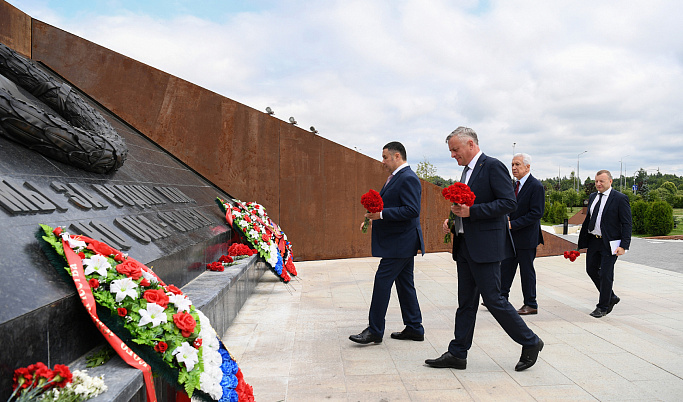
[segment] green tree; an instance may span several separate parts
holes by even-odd
[[[423,161],[418,163],[416,169],[416,173],[418,177],[424,180],[427,180],[433,176],[435,176],[437,171],[436,167],[427,160],[426,156]]]

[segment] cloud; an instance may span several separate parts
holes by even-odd
[[[259,110],[271,106],[279,118],[295,117],[301,127],[315,126],[324,137],[378,159],[383,145],[392,140],[405,142],[411,164],[427,158],[443,177],[458,178],[461,170],[449,156],[444,137],[459,125],[468,125],[478,131],[483,151],[508,163],[514,149],[533,155],[532,173],[540,177],[567,175],[576,167],[578,153],[590,151],[580,157],[581,176],[606,167],[615,173],[625,164],[629,170],[660,167],[661,172],[683,174],[682,110],[683,106],[683,29],[680,25],[683,3],[667,1],[631,2],[616,1],[590,2],[466,1],[462,2],[403,0],[250,2],[250,7],[227,11],[218,4],[210,17],[206,7],[194,14],[185,4],[176,12],[152,13],[149,8],[89,9],[85,2],[75,13],[43,1],[29,0],[17,6],[34,17]]]

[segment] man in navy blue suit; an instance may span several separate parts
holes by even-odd
[[[485,304],[493,316],[510,337],[523,347],[520,359],[515,367],[516,371],[524,370],[534,365],[544,343],[526,324],[511,304],[501,295],[500,268],[501,261],[514,255],[514,248],[509,229],[507,215],[515,210],[516,204],[514,192],[506,166],[498,160],[481,153],[476,133],[471,128],[459,127],[446,138],[452,158],[456,159],[459,165],[464,166],[461,182],[468,184],[476,197],[473,205],[455,204],[450,209],[456,216],[453,232],[453,258],[456,262],[458,283],[458,307],[455,318],[454,338],[443,355],[435,359],[428,359],[424,362],[431,367],[465,369],[467,353],[472,344],[480,293]],[[451,230],[445,220],[444,232]]]
[[[414,257],[420,249],[424,256],[424,242],[420,223],[421,193],[422,189],[420,180],[407,163],[406,150],[400,142],[391,142],[384,146],[382,153],[382,162],[387,171],[391,173],[380,193],[384,206],[382,212],[365,214],[371,221],[372,256],[381,258],[375,277],[369,316],[369,326],[359,334],[349,336],[351,341],[363,344],[382,342],[385,326],[385,317],[390,298],[392,286],[395,282],[403,320],[405,327],[403,331],[391,333],[393,339],[424,341],[424,331],[421,313],[414,285]]]
[[[501,261],[501,293],[508,300],[510,289],[519,264],[522,293],[524,298],[524,305],[516,311],[521,315],[537,314],[538,308],[536,297],[536,275],[534,264],[537,246],[543,243],[543,238],[540,221],[543,216],[545,207],[545,193],[543,185],[530,173],[531,163],[531,155],[521,153],[513,156],[511,167],[512,173],[516,180],[514,185],[517,204],[517,209],[509,214],[509,224],[516,252],[515,256]]]
[[[632,220],[630,204],[627,196],[611,188],[612,176],[608,170],[599,170],[595,177],[595,184],[597,191],[589,196],[589,208],[579,234],[578,249],[587,248],[586,259],[586,270],[599,292],[599,301],[594,311],[589,314],[596,318],[600,318],[610,313],[614,306],[621,300],[613,293],[614,265],[618,257],[624,254],[629,248],[631,240]]]

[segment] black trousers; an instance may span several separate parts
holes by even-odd
[[[586,271],[600,293],[599,300],[597,307],[603,310],[607,310],[612,299],[617,297],[613,292],[614,272],[614,266],[618,256],[612,254],[610,249],[606,246],[602,238],[597,238],[596,236],[589,234],[588,246],[586,256]]]

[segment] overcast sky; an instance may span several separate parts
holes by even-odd
[[[622,166],[628,176],[640,168],[683,176],[683,1],[581,1],[315,0],[8,0],[28,15],[261,111],[269,106],[285,121],[293,115],[303,129],[314,126],[323,137],[380,160],[382,145],[395,139],[404,143],[412,166],[426,158],[443,178],[459,178],[461,169],[451,157],[444,141],[447,134],[462,124],[478,132],[482,151],[509,164],[513,151],[532,155],[532,173],[539,178],[566,176],[576,170],[579,153],[581,180],[604,168],[617,177]]]

